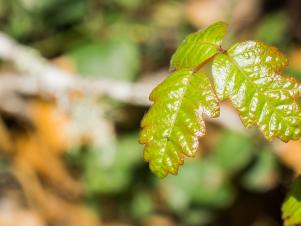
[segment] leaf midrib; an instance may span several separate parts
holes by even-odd
[[[179,106],[175,113],[175,115],[176,115],[172,121],[168,135],[168,140],[166,140],[164,147],[165,151],[166,149],[167,144],[169,141],[173,141],[170,138],[175,126],[175,123],[177,119],[179,113],[185,96],[189,85],[190,85],[192,77],[194,73],[193,73],[190,71],[189,70],[190,75],[188,77],[189,80],[184,90],[182,97],[180,101]]]

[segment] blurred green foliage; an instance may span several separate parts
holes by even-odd
[[[212,134],[218,138],[214,145],[207,144],[207,137],[202,141],[207,150],[201,150],[202,155],[193,160],[187,160],[177,176],[170,176],[161,180],[152,175],[142,159],[143,146],[138,144],[138,124],[146,109],[131,106],[117,105],[107,100],[100,99],[97,103],[104,110],[104,114],[85,117],[86,113],[94,111],[89,104],[78,105],[79,111],[84,114],[75,119],[85,125],[99,127],[101,123],[94,119],[100,117],[112,123],[117,132],[116,138],[104,139],[108,142],[91,142],[84,146],[77,146],[65,153],[67,161],[84,187],[86,203],[94,208],[99,215],[104,214],[108,203],[115,203],[115,211],[129,221],[140,222],[153,214],[163,213],[177,219],[182,224],[188,226],[210,225],[222,209],[232,206],[237,200],[242,189],[255,193],[266,193],[277,186],[277,179],[282,171],[271,147],[261,141],[260,137],[242,135],[232,131],[221,129]],[[65,67],[89,79],[113,79],[127,81],[132,81],[147,73],[167,68],[171,54],[187,34],[198,29],[190,24],[184,16],[185,1],[168,0],[164,1],[149,0],[0,0],[0,26],[2,30],[24,44],[35,48],[51,60],[61,57],[71,64],[72,68]],[[287,32],[289,20],[288,13],[283,9],[263,14],[254,27],[245,26],[252,37],[280,47],[288,52],[294,45]],[[289,69],[288,73],[300,79],[301,71]],[[0,168],[7,168],[10,161],[0,161]],[[291,195],[288,200],[294,204],[299,201]]]
[[[255,163],[253,165],[250,169],[244,176],[242,179],[242,181],[245,187],[250,190],[254,191],[261,192],[268,190],[273,186],[273,180],[275,180],[277,176],[276,172],[278,172],[278,164],[275,156],[270,148],[265,148],[265,150],[260,151],[256,157]]]
[[[158,189],[162,192],[162,198],[167,207],[179,216],[186,225],[205,225],[212,220],[219,209],[229,206],[234,202],[237,192],[237,180],[243,187],[256,192],[263,192],[273,188],[273,181],[269,181],[271,174],[277,175],[277,162],[273,153],[269,150],[257,150],[257,145],[250,138],[231,131],[226,131],[221,134],[216,145],[210,153],[198,159],[191,160],[187,160],[177,176],[170,176],[160,181],[152,175],[148,175],[148,179],[139,177],[142,175],[138,173],[141,169],[143,163],[141,154],[143,146],[137,143],[137,133],[125,135],[120,137],[117,142],[117,147],[113,163],[110,167],[105,165],[98,156],[101,152],[96,149],[89,149],[82,153],[77,151],[83,161],[83,181],[90,196],[102,194],[126,195],[130,201],[123,202],[123,210],[130,214],[136,219],[141,220],[154,211],[155,205],[154,191]],[[144,183],[140,182],[141,178]]]
[[[79,73],[88,77],[93,78],[102,78],[122,80],[133,80],[137,74],[140,64],[140,53],[137,45],[133,42],[124,38],[119,40],[111,40],[100,42],[88,42],[78,47],[71,52],[69,56],[74,62]]]
[[[106,159],[101,158],[101,153],[108,150],[103,150],[91,149],[86,153],[84,154],[83,161],[84,172],[83,177],[84,183],[89,193],[116,193],[121,192],[127,188],[130,184],[132,180],[134,167],[141,162],[141,154],[142,150],[141,146],[137,142],[136,138],[138,133],[128,134],[118,139],[117,144],[115,156],[113,163],[107,166]]]
[[[285,37],[287,29],[288,23],[288,18],[283,11],[279,11],[268,15],[261,21],[259,26],[257,28],[256,35],[255,33],[255,38],[264,42],[271,45],[280,46],[284,47],[283,44],[286,44],[286,37]]]

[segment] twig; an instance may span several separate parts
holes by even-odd
[[[0,57],[4,60],[13,62],[22,74],[26,74],[26,76],[1,76],[0,81],[1,90],[16,90],[25,93],[37,93],[42,92],[56,96],[62,95],[72,91],[80,91],[90,95],[105,95],[114,99],[124,102],[141,105],[150,105],[147,96],[150,91],[159,81],[153,81],[149,83],[132,83],[119,81],[105,80],[91,80],[83,79],[78,75],[69,73],[51,64],[33,49],[20,45],[4,34],[0,32]],[[160,72],[158,73],[161,75],[164,73]],[[164,75],[160,78],[163,79]]]
[[[6,102],[6,108],[12,111],[12,98],[8,101],[8,96],[13,97],[12,93],[18,93],[30,95],[39,94],[44,94],[56,97],[58,100],[73,91],[83,92],[85,95],[100,96],[104,95],[116,100],[127,103],[137,105],[148,106],[152,103],[148,99],[149,92],[169,73],[166,71],[160,71],[151,76],[152,80],[138,82],[134,83],[108,80],[91,80],[83,79],[78,75],[69,73],[51,64],[37,52],[30,48],[20,45],[4,34],[0,32],[0,58],[13,62],[24,76],[8,75],[0,76],[0,102],[2,106]],[[233,109],[226,105],[222,105],[221,117],[210,121],[223,125],[224,127],[232,129],[242,133],[246,131],[242,125],[238,117],[233,114]],[[15,108],[17,112],[21,112],[19,108]],[[15,104],[19,106],[23,105]]]

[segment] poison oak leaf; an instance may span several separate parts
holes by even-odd
[[[178,170],[179,165],[183,163],[183,159],[184,155],[193,157],[198,149],[198,138],[202,136],[206,133],[204,120],[202,118],[202,113],[206,114],[210,117],[217,117],[219,114],[219,108],[218,101],[213,91],[208,77],[204,74],[199,72],[195,73],[189,70],[181,70],[173,73],[151,93],[150,98],[154,103],[152,107],[141,122],[142,130],[140,137],[140,142],[145,144],[144,159],[149,161],[151,170],[161,177],[165,176],[169,173],[176,174]]]
[[[217,22],[206,29],[192,34],[188,36],[178,48],[175,53],[172,57],[170,64],[171,70],[180,69],[191,69],[203,63],[212,57],[219,52],[221,44],[227,30],[227,24],[222,22]]]
[[[295,140],[299,138],[301,133],[301,108],[295,99],[301,95],[301,85],[293,79],[281,75],[282,71],[287,64],[287,58],[275,48],[264,44],[260,42],[248,41],[247,42],[239,43],[230,48],[226,53],[222,53],[216,56],[213,63],[212,71],[217,95],[221,100],[230,99],[233,105],[238,111],[245,126],[249,128],[255,125],[257,125],[267,139],[270,140],[276,136],[285,141],[292,139]]]
[[[184,163],[184,156],[193,156],[198,148],[198,138],[206,133],[202,114],[206,114],[210,117],[217,117],[219,113],[219,105],[217,97],[221,100],[229,99],[237,110],[245,126],[249,128],[256,124],[268,140],[278,137],[284,141],[299,139],[301,135],[301,107],[297,101],[301,94],[301,86],[295,79],[283,76],[282,72],[288,63],[287,58],[275,48],[257,41],[249,41],[236,44],[228,50],[224,50],[220,45],[227,29],[227,24],[218,22],[206,29],[190,35],[186,38],[176,51],[171,60],[171,70],[175,71],[164,82],[154,89],[149,98],[155,102],[142,121],[141,126],[140,143],[145,144],[144,159],[150,162],[150,169],[161,177],[165,176],[169,173],[176,174],[179,166]],[[214,89],[211,82],[205,74],[201,72],[202,66],[213,61],[212,69]]]

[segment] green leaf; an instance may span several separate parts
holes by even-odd
[[[228,206],[233,200],[235,194],[233,188],[228,179],[226,179],[222,168],[212,159],[203,159],[205,160],[188,161],[182,168],[177,177],[169,177],[162,181],[162,187],[164,190],[166,200],[169,206],[176,211],[181,212],[185,211],[185,209],[189,208],[189,204],[193,203],[215,208]]]
[[[183,164],[184,159],[184,155],[191,157],[194,156],[198,148],[198,138],[205,134],[205,125],[201,114],[205,114],[211,117],[217,117],[219,114],[219,108],[218,101],[211,87],[209,79],[202,73],[194,73],[188,70],[180,70],[170,75],[166,80],[153,90],[150,96],[150,100],[154,101],[153,105],[142,121],[141,125],[143,129],[140,135],[140,143],[145,144],[144,159],[149,161],[151,170],[161,177],[165,176],[169,173],[176,174],[178,170],[179,165]]]
[[[261,40],[267,43],[268,44],[278,44],[280,45],[286,43],[286,32],[288,28],[289,20],[288,21],[289,16],[284,11],[278,11],[271,13],[267,14],[261,21],[257,27],[255,31],[255,39],[257,40]]]
[[[115,40],[106,40],[101,42],[95,41],[91,42],[87,42],[83,44],[71,51],[69,55],[71,59],[75,64],[76,68],[80,74],[92,79],[99,78],[108,78],[116,80],[132,80],[136,77],[138,70],[140,66],[140,58],[138,46],[133,42],[125,38],[121,40],[117,39]]]
[[[252,145],[251,139],[245,136],[232,131],[225,131],[219,140],[215,148],[214,152],[213,159],[223,170],[226,175],[231,175],[244,168],[251,160],[253,156]],[[235,158],[232,157],[235,156]]]
[[[213,222],[216,216],[215,217],[214,211],[213,211],[205,206],[206,207],[195,207],[194,205],[194,207],[190,209],[187,211],[181,213],[180,215],[183,220],[184,225],[195,226],[199,226],[208,225]]]
[[[171,60],[171,70],[177,71],[153,91],[150,97],[155,103],[149,112],[142,121],[142,132],[140,138],[140,142],[145,145],[144,159],[149,161],[151,170],[162,177],[170,173],[177,174],[179,165],[183,164],[184,155],[193,156],[198,148],[198,138],[205,134],[205,125],[199,113],[205,113],[212,117],[218,116],[219,109],[216,94],[221,101],[229,99],[238,111],[245,126],[249,128],[256,125],[268,140],[278,137],[284,141],[300,139],[301,133],[301,107],[297,101],[301,94],[301,84],[291,77],[282,76],[284,70],[288,63],[287,58],[275,48],[257,41],[250,41],[239,43],[226,50],[220,46],[227,30],[227,24],[219,22],[202,31],[189,35],[178,48]],[[211,90],[211,84],[208,78],[201,73],[202,67],[211,62],[213,61],[212,70],[215,89]],[[230,161],[224,166],[235,169],[242,166],[234,164]],[[242,161],[247,161],[248,156],[242,156]]]
[[[143,219],[149,215],[151,214],[154,209],[154,202],[152,199],[151,194],[148,190],[136,189],[131,204],[130,209],[131,207],[131,215],[138,219]]]
[[[295,100],[301,95],[301,85],[291,78],[281,76],[281,72],[287,65],[287,58],[275,48],[259,42],[251,41],[235,44],[228,52],[217,55],[213,63],[213,74],[216,91],[218,96],[221,100],[230,99],[235,108],[237,109],[244,124],[248,128],[257,125],[267,139],[270,140],[275,137],[278,137],[284,141],[287,141],[291,139],[295,140],[299,138],[301,134],[300,123],[301,125],[301,107]]]
[[[277,160],[275,155],[271,149],[266,147],[265,150],[261,150],[258,154],[255,164],[249,169],[247,173],[243,176],[242,181],[243,185],[248,189],[252,191],[261,192],[265,192],[271,189],[276,185],[278,177],[278,169]]]
[[[292,188],[283,204],[282,209],[282,217],[284,221],[284,225],[287,226],[295,226],[300,225],[301,221],[301,176],[299,176],[294,182]]]
[[[178,69],[191,69],[201,64],[212,57],[219,52],[221,44],[227,29],[227,24],[222,22],[217,22],[206,29],[192,34],[188,36],[178,48],[174,55],[172,56],[171,63],[171,70]]]
[[[84,169],[83,182],[85,186],[88,193],[117,193],[122,191],[126,189],[130,185],[133,174],[132,172],[137,165],[141,160],[141,146],[137,142],[137,133],[131,133],[133,134],[122,135],[118,140],[116,154],[113,163],[110,167],[106,166],[106,162],[103,162],[102,156],[100,156],[102,151],[111,151],[107,149],[103,150],[96,149],[92,149],[86,152],[83,158],[84,164]]]

